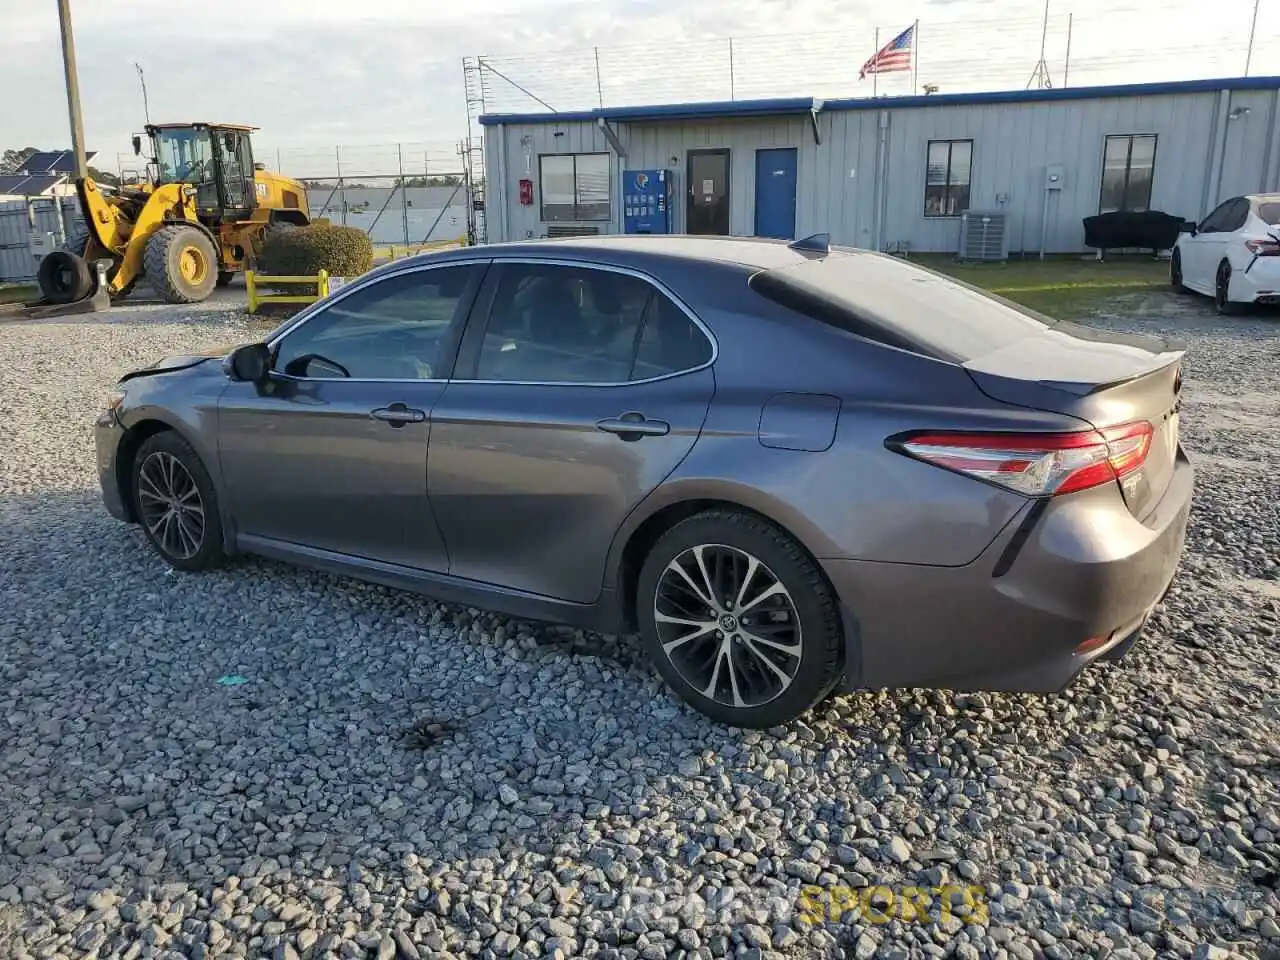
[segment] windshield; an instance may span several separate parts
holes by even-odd
[[[206,129],[176,128],[158,130],[155,135],[155,153],[160,183],[175,182],[197,183],[213,179],[213,171],[210,132]]]

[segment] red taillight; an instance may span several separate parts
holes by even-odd
[[[1247,240],[1245,244],[1252,254],[1259,257],[1268,256],[1280,256],[1280,242],[1270,239],[1265,240]]]
[[[1141,468],[1150,449],[1154,429],[1148,421],[1137,421],[1098,431],[1092,430],[1067,433],[922,433],[891,444],[894,448],[914,458],[1005,487],[1028,496],[1061,495],[1116,481]]]

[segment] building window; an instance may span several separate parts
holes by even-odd
[[[1149,209],[1151,197],[1157,136],[1153,134],[1139,135],[1110,135],[1105,138],[1104,156],[1099,209],[1100,213],[1123,211],[1143,212]]]
[[[539,159],[541,186],[541,219],[545,222],[574,221],[601,221],[610,219],[610,158],[608,153],[542,155]]]
[[[973,140],[950,140],[946,141],[929,141],[928,146],[924,215],[928,217],[957,217],[969,207],[972,152]]]

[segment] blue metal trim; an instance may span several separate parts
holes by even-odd
[[[799,115],[822,109],[823,101],[808,97],[730,101],[721,101],[621,107],[572,112],[525,114],[493,114],[480,116],[481,125],[514,124],[547,124],[604,120],[626,122],[724,117]]]
[[[1280,76],[1268,76],[1106,85],[1071,88],[1002,91],[873,98],[848,98],[825,101],[825,110],[895,109],[928,106],[1046,102],[1213,92],[1221,90],[1267,90],[1280,89]]]
[[[897,109],[932,106],[1047,102],[1208,92],[1280,89],[1280,76],[1260,76],[1181,81],[1171,81],[1038,90],[1022,90],[866,98],[848,98],[824,101],[812,98],[792,98],[652,105],[554,113],[518,114],[487,114],[478,118],[481,125],[548,124],[575,122],[594,122],[600,119],[627,122],[801,114],[829,110]]]

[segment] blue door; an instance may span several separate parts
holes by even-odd
[[[797,194],[797,148],[757,149],[756,156],[756,182],[755,231],[756,236],[791,240],[795,238],[796,198]]]

